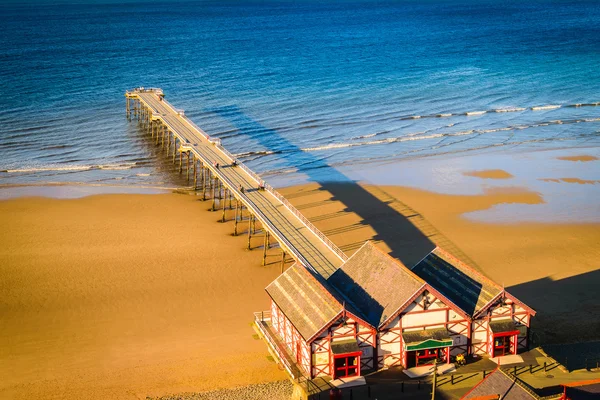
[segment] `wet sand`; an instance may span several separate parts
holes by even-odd
[[[563,182],[564,183],[587,184],[595,184],[600,183],[600,180],[587,180],[576,178],[549,178],[545,179],[540,179],[546,182],[550,182],[559,183]]]
[[[571,161],[575,161],[586,162],[598,160],[599,159],[595,156],[589,155],[579,155],[575,156],[570,156],[556,157],[560,160]]]
[[[494,169],[496,170],[488,170],[472,171],[464,172],[463,175],[467,176],[483,178],[484,179],[508,179],[513,178],[513,175],[503,170]]]
[[[0,281],[1,315],[0,348],[0,398],[133,399],[187,392],[196,392],[285,379],[284,373],[268,360],[265,343],[254,339],[250,324],[253,312],[267,309],[268,299],[263,288],[279,274],[278,251],[272,251],[268,267],[261,267],[261,250],[245,251],[246,236],[231,237],[232,223],[218,224],[220,213],[208,213],[209,204],[197,201],[194,196],[172,194],[150,195],[98,195],[79,199],[20,198],[0,202]],[[493,188],[480,195],[449,195],[393,186],[368,186],[348,184],[310,184],[281,190],[312,222],[350,255],[370,238],[407,265],[413,265],[437,244],[478,267],[538,311],[533,327],[541,337],[554,341],[573,341],[594,338],[600,330],[599,291],[600,230],[598,224],[492,224],[469,221],[462,214],[500,204],[540,204],[543,200],[539,193],[518,188]]]

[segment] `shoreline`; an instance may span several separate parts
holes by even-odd
[[[523,223],[600,223],[600,206],[592,199],[600,197],[600,176],[594,166],[600,164],[600,147],[583,147],[579,148],[538,149],[514,149],[510,152],[503,151],[466,155],[462,157],[444,155],[352,165],[339,169],[327,167],[314,171],[270,176],[266,174],[265,179],[280,191],[289,187],[310,184],[317,182],[326,185],[340,183],[381,186],[397,186],[423,190],[436,194],[461,195],[479,195],[497,191],[526,191],[538,193],[541,200],[529,204],[503,203],[487,209],[468,212],[463,216],[473,221],[508,224]],[[71,182],[0,184],[0,199],[36,196],[58,198],[76,198],[97,194],[126,193],[153,194],[192,190],[189,186],[181,185],[163,186],[159,185]]]

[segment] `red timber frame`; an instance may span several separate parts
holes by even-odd
[[[290,354],[300,368],[308,373],[311,368],[312,356],[308,361],[308,365],[305,365],[302,350],[307,345],[295,327],[288,319],[279,308],[275,302],[271,299],[271,312],[272,324],[276,332],[278,333],[282,340],[288,348]]]
[[[529,327],[531,316],[535,316],[535,311],[527,306],[505,291],[502,291],[476,314],[480,316],[485,312],[487,316],[481,317],[474,321],[473,331],[476,331],[486,325],[486,341],[477,344],[473,344],[472,349],[473,352],[485,353],[492,357],[496,357],[496,352],[499,348],[496,344],[496,338],[501,339],[505,346],[505,341],[504,337],[510,337],[510,349],[509,354],[517,354],[520,349],[526,350],[529,345]],[[527,327],[527,334],[523,337],[518,336],[520,332],[518,330],[511,332],[503,332],[495,334],[491,331],[490,322],[504,319],[508,319]],[[493,310],[502,299],[508,299],[512,302],[505,304],[510,307],[506,311],[494,314]],[[515,311],[515,307],[521,307],[522,311]]]
[[[472,346],[470,346],[470,352],[475,354],[482,353],[488,353],[487,346],[489,342],[489,329],[486,325],[488,321],[487,319],[477,320],[472,322],[474,326],[472,330],[473,332],[477,331],[482,328],[486,330],[486,340],[482,342],[478,343],[472,343]]]
[[[441,348],[444,353],[444,358],[449,362],[452,349],[458,349],[462,352],[467,353],[469,349],[469,345],[471,337],[471,319],[465,312],[444,296],[428,284],[424,284],[411,298],[385,321],[380,326],[380,328],[387,325],[397,317],[399,317],[398,327],[385,329],[380,329],[380,333],[393,334],[386,340],[380,338],[381,344],[393,344],[398,343],[398,353],[392,353],[383,355],[378,358],[378,367],[385,365],[386,358],[391,358],[395,359],[387,366],[402,365],[407,367],[408,363],[409,352],[404,349],[404,344],[402,336],[402,332],[407,329],[416,328],[428,329],[427,328],[444,326],[451,333],[450,336],[463,335],[467,337],[467,344]],[[428,324],[422,324],[414,326],[403,326],[402,317],[408,314],[412,315],[431,312],[441,312],[446,311],[445,321],[443,322]],[[414,301],[426,291],[433,296],[433,300],[428,301],[430,305],[440,300],[446,307],[432,309],[427,309],[424,304],[418,304],[425,309],[407,313],[403,313]],[[463,318],[462,319],[450,321],[449,314],[452,311]]]
[[[340,358],[357,356],[357,369],[359,376],[362,369],[371,370],[377,369],[374,364],[375,356],[369,357],[364,357],[362,351],[353,353],[334,355],[331,351],[331,344],[333,339],[354,338],[359,342],[359,348],[372,347],[373,355],[376,349],[376,339],[377,333],[374,327],[369,324],[348,311],[344,310],[325,326],[307,343],[311,346],[311,353],[315,354],[319,352],[323,353],[328,352],[329,360],[328,364],[312,364],[311,379],[321,374],[329,375],[333,378],[336,373],[335,360]],[[335,333],[340,330],[340,326],[346,326],[345,332]],[[323,337],[318,337],[325,331],[327,331],[327,335]],[[352,322],[343,322],[349,319]],[[352,369],[352,365],[346,367]],[[363,331],[359,330],[362,325]],[[313,343],[316,348],[312,348]]]

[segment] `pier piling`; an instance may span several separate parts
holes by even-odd
[[[251,230],[253,218],[252,214],[250,214],[248,222],[249,223],[248,228],[248,236],[247,249],[250,250],[251,250],[251,242],[252,228]]]
[[[233,235],[236,236],[238,235],[237,229],[238,221],[238,214],[239,204],[239,200],[236,199],[235,217],[234,220],[234,231]]]

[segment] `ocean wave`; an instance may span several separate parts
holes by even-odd
[[[25,173],[48,172],[65,172],[70,171],[70,172],[94,170],[125,170],[134,168],[138,163],[133,162],[131,163],[105,164],[91,165],[54,165],[34,166],[30,166],[0,170],[0,172],[9,173]]]
[[[493,110],[494,112],[498,113],[517,112],[524,111],[527,109],[523,107],[506,107],[504,108],[500,108]]]
[[[258,156],[262,156],[280,153],[279,151],[268,151],[264,150],[266,151],[252,151],[234,154],[235,158],[244,158]]]
[[[553,125],[572,124],[591,122],[599,122],[600,118],[589,118],[587,119],[559,120],[546,121],[529,125],[519,125],[489,129],[474,129],[455,132],[428,134],[425,132],[413,132],[400,137],[394,137],[368,141],[354,142],[333,143],[321,146],[302,148],[301,151],[308,152],[321,151],[345,148],[392,143],[404,142],[422,140],[440,139],[450,137],[457,137],[471,135],[478,135],[508,131],[528,129]]]
[[[544,105],[540,106],[535,106],[531,107],[531,110],[536,111],[544,110],[548,110],[557,109],[563,107],[560,105]]]

